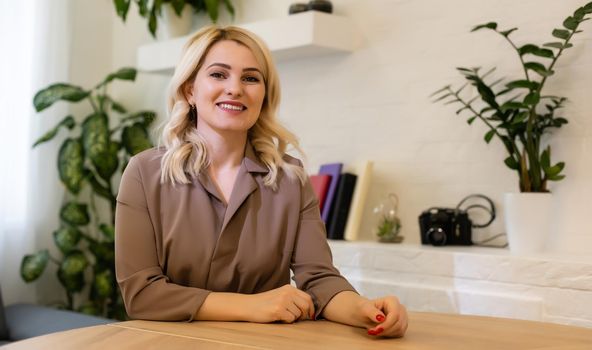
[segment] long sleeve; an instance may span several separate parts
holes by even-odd
[[[292,257],[292,267],[294,274],[294,279],[298,287],[311,295],[315,306],[316,318],[320,315],[325,307],[336,294],[343,291],[351,291],[356,292],[349,282],[345,279],[333,265],[331,252],[327,242],[324,225],[321,219],[317,198],[308,179],[302,189],[299,225],[295,245]]]
[[[139,161],[134,157],[130,161],[122,177],[117,202],[115,222],[115,251],[116,275],[122,294],[128,315],[132,318],[154,320],[180,320],[191,321],[198,310],[210,292],[206,290],[174,284],[164,273],[158,258],[157,245],[157,238],[155,234],[154,224],[149,211]]]

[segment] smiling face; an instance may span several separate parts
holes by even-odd
[[[193,82],[186,87],[186,95],[189,103],[195,105],[198,113],[198,131],[207,138],[208,133],[226,134],[245,133],[257,122],[265,96],[265,86],[262,68],[249,48],[234,41],[228,40],[223,40],[214,44],[209,50]]]

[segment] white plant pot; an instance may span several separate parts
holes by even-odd
[[[168,4],[164,4],[162,7],[162,16],[159,20],[157,30],[157,38],[160,40],[166,40],[186,35],[190,32],[192,24],[193,14],[194,12],[192,7],[188,5],[184,7],[180,18],[175,12],[172,6]]]
[[[550,228],[552,213],[552,193],[506,193],[504,197],[504,203],[505,225],[510,251],[514,254],[528,254],[539,253],[545,250],[545,245],[550,233]]]

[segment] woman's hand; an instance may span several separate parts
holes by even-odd
[[[290,285],[284,285],[284,286],[265,292],[247,296],[248,320],[252,322],[265,323],[280,321],[286,323],[292,323],[298,320],[314,319],[315,312],[313,303],[310,295]]]
[[[334,296],[326,306],[323,312],[323,316],[329,320],[358,327],[366,328],[370,336],[402,337],[407,329],[408,322],[406,309],[395,296],[389,296],[371,300],[363,297],[352,291],[343,291]]]
[[[408,318],[406,308],[399,302],[398,298],[391,296],[387,296],[381,298],[370,300],[364,298],[359,305],[361,314],[366,318],[365,322],[368,334],[374,336],[397,337],[402,337],[406,332],[408,325]]]

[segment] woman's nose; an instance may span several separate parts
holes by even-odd
[[[242,96],[243,90],[242,82],[240,78],[231,78],[227,80],[226,91],[226,95],[237,97]]]

